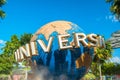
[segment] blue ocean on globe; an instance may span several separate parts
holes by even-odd
[[[93,58],[94,50],[95,49],[91,48],[83,47],[81,44],[80,48],[76,48],[70,49],[60,50],[59,48],[58,37],[59,33],[55,31],[53,32],[51,32],[53,33],[49,35],[49,37],[52,36],[54,37],[50,52],[49,53],[45,53],[39,44],[38,42],[37,44],[38,54],[39,54],[38,56],[34,56],[33,55],[32,60],[36,60],[37,66],[40,67],[38,66],[43,66],[47,67],[51,74],[55,76],[59,76],[63,74],[67,76],[69,79],[67,80],[80,80],[85,74],[88,70],[86,66],[85,67],[84,63],[80,63],[80,64],[84,65],[79,68],[76,67],[76,61],[81,55],[85,53],[89,54],[91,58]],[[66,33],[70,34],[70,37],[68,38],[69,42],[72,42],[74,38],[74,33],[79,33],[84,31],[78,26],[74,24],[71,24],[71,28],[70,30],[66,30]],[[43,34],[39,34],[36,40],[41,39],[42,39],[47,46],[48,42]],[[88,61],[90,64],[92,63]],[[70,45],[69,43],[68,45]]]

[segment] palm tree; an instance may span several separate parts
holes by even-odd
[[[110,9],[113,14],[115,14],[116,17],[119,21],[120,19],[120,0],[107,0],[105,1],[111,3],[111,5]]]
[[[2,20],[5,16],[5,12],[1,10],[0,11],[0,18],[2,18]]]
[[[5,17],[5,13],[1,8],[6,2],[6,0],[0,0],[0,18],[4,18]]]
[[[102,76],[101,78],[102,74],[101,69],[101,65],[107,60],[112,57],[112,48],[109,42],[105,42],[106,46],[105,48],[99,47],[95,49],[95,54],[92,67],[95,67],[92,69],[95,69],[95,68],[98,69],[100,77],[100,80],[102,80]],[[95,70],[95,72],[96,71],[98,70]],[[94,73],[97,74],[96,72]],[[93,71],[93,70],[92,70],[92,71]]]

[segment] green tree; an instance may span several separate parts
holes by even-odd
[[[6,43],[5,47],[3,47],[2,51],[3,49],[3,53],[4,54],[0,55],[0,74],[10,74],[13,67],[13,63],[15,62],[14,55],[15,54],[13,54],[16,49],[19,48],[20,44],[18,37],[15,35],[14,34],[11,38],[11,40],[6,42]]]
[[[16,35],[11,36],[11,40],[6,42],[6,44],[3,48],[3,50],[2,48],[3,52],[1,56],[0,54],[0,74],[10,74],[13,68],[13,64],[17,63],[14,58],[14,53],[20,46],[30,42],[30,40],[32,36],[31,34],[23,34],[23,36],[22,34],[20,38],[16,37],[18,36]]]
[[[120,64],[116,64],[115,67],[114,74],[118,74],[116,75],[120,74]]]
[[[25,34],[21,35],[20,40],[20,44],[22,45],[26,45],[24,44],[29,43],[32,36],[32,34],[24,33]]]
[[[0,0],[0,18],[4,18],[5,16],[5,12],[1,9],[2,7],[6,2],[6,0]]]
[[[0,74],[10,74],[11,71],[13,67],[13,63],[12,62],[11,57],[5,54],[1,54],[3,55],[0,55]]]
[[[100,47],[96,48],[96,54],[95,53],[94,59],[91,68],[94,75],[96,75],[96,76],[100,76],[100,78],[101,78],[102,75],[102,72],[101,72],[101,66],[107,60],[112,57],[112,48],[109,42],[105,42],[106,47],[105,48]],[[102,80],[100,79],[100,80]]]
[[[110,63],[105,63],[101,66],[102,70],[102,73],[105,75],[113,75],[115,71],[115,64],[113,63],[108,62]]]
[[[94,62],[101,63],[105,62],[105,60],[107,60],[112,57],[112,48],[110,43],[109,42],[105,42],[105,48],[100,47],[96,48],[96,53],[94,58]]]
[[[120,0],[106,0],[107,3],[108,1],[111,5],[110,9],[113,14],[115,14],[116,17],[119,21],[120,19]]]
[[[120,64],[116,63],[106,62],[108,63],[104,63],[101,68],[102,68],[102,73],[105,75],[116,75],[120,74]]]
[[[6,45],[3,49],[4,54],[12,55],[16,50],[17,49],[19,48],[20,44],[20,42],[17,36],[18,35],[13,35],[11,38],[11,40],[6,42]]]

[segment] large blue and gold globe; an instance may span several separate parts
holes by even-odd
[[[70,79],[67,80],[78,80],[82,78],[88,70],[91,64],[94,52],[93,48],[91,48],[80,46],[80,48],[76,48],[61,50],[59,49],[58,36],[58,35],[65,34],[70,34],[70,37],[68,38],[69,42],[72,42],[68,45],[74,45],[74,43],[72,43],[73,39],[74,39],[74,35],[72,34],[77,33],[84,32],[80,27],[75,24],[71,22],[65,21],[55,21],[47,24],[40,28],[34,35],[31,40],[31,41],[35,41],[39,39],[42,39],[47,46],[49,38],[49,37],[53,36],[54,37],[50,52],[49,53],[45,53],[39,44],[38,46],[37,44],[38,52],[39,56],[33,56],[32,58],[33,62],[35,59],[38,67],[42,66],[47,67],[51,74],[55,76],[59,76],[64,74],[65,75]]]

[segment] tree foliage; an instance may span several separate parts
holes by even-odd
[[[1,54],[3,55],[0,55],[0,74],[10,74],[11,69],[12,71],[13,65],[12,61],[13,59],[12,60],[13,57],[14,56],[9,56],[5,54]]]
[[[16,37],[18,36],[16,35],[11,36],[11,40],[6,42],[6,44],[3,48],[3,50],[2,48],[3,52],[0,56],[0,74],[10,74],[10,72],[11,72],[13,68],[13,64],[17,63],[16,62],[14,58],[14,52],[22,45],[24,44],[22,43],[23,41],[25,45],[25,43],[29,43],[32,36],[30,35],[32,34],[23,34],[23,36],[22,34],[20,38]]]
[[[15,50],[19,48],[20,44],[20,42],[17,36],[15,35],[14,34],[11,38],[11,40],[6,42],[6,45],[3,49],[4,54],[6,54],[10,56],[11,55],[15,52]]]
[[[96,51],[94,52],[96,52],[94,57],[93,62],[91,66],[91,69],[94,75],[98,76],[103,75],[99,72],[101,72],[100,67],[102,65],[106,62],[105,61],[112,57],[112,48],[109,42],[105,42],[106,47],[104,48],[100,47],[96,48]]]
[[[112,48],[110,43],[109,42],[105,42],[106,47],[104,48],[100,47],[96,48],[96,53],[94,57],[94,60],[93,61],[97,63],[104,63],[105,61],[106,60],[107,60],[112,57]]]
[[[7,41],[5,47],[1,50],[3,50],[3,54],[1,55],[0,56],[0,74],[10,74],[11,69],[12,71],[13,66],[13,62],[15,62],[13,53],[14,53],[15,50],[20,46],[19,41],[19,40],[16,35],[14,35],[12,36],[10,41]]]
[[[2,7],[6,2],[6,0],[0,0],[0,18],[4,18],[5,16],[5,12],[1,9]]]
[[[23,33],[25,34],[21,35],[20,42],[21,45],[26,45],[24,44],[29,43],[32,36],[32,34]]]
[[[110,63],[111,62],[107,63],[104,63],[102,66],[102,73],[105,75],[116,75],[120,74],[120,64]]]
[[[111,5],[110,9],[112,13],[114,13],[117,19],[120,20],[120,0],[106,0],[107,3],[108,1]]]

